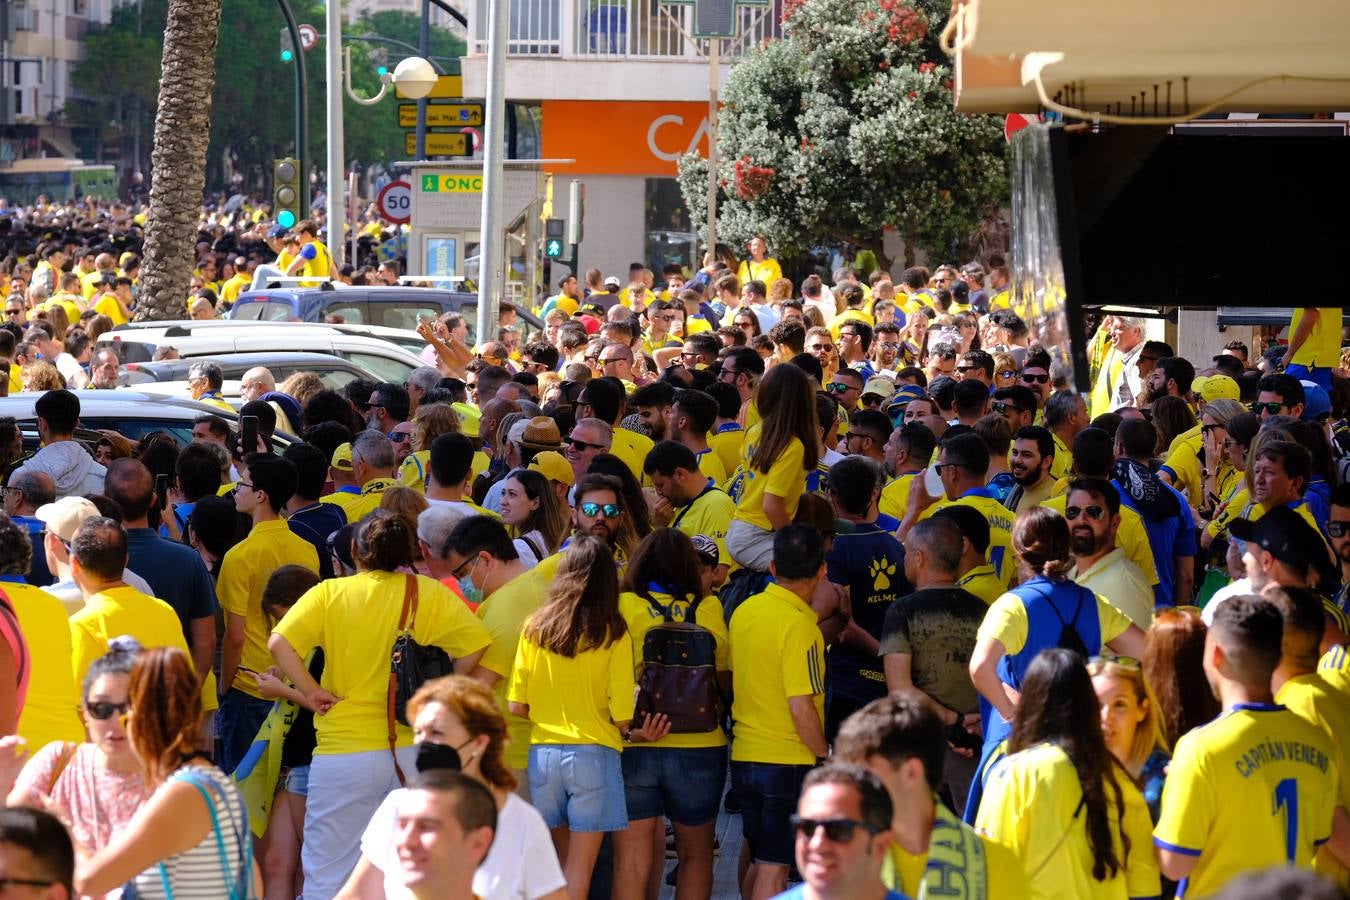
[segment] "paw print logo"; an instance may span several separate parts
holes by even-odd
[[[897,570],[894,563],[884,559],[874,559],[869,568],[869,574],[874,578],[874,590],[885,590],[891,588],[891,576],[895,575]]]

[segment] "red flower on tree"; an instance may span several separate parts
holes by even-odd
[[[755,165],[747,154],[734,162],[734,174],[737,194],[744,200],[755,200],[762,196],[771,185],[776,172],[773,167]]]

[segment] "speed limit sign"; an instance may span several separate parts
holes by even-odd
[[[377,209],[382,218],[393,224],[406,224],[410,222],[412,193],[410,183],[400,180],[391,182],[384,186],[379,193],[377,201]]]

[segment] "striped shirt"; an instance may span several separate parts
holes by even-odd
[[[134,884],[139,897],[149,900],[167,900],[165,885],[166,879],[175,900],[220,900],[231,895],[228,888],[241,877],[251,878],[251,870],[243,868],[244,856],[241,841],[249,839],[248,814],[234,781],[215,766],[198,767],[184,766],[172,775],[160,789],[177,781],[199,782],[210,796],[230,870],[223,870],[216,829],[211,829],[195,847],[170,857],[148,868],[135,877]]]

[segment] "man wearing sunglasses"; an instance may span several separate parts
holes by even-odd
[[[857,409],[863,390],[865,382],[862,374],[855,370],[842,367],[825,385],[826,392],[837,401],[846,412],[851,413]]]
[[[1258,383],[1258,393],[1257,402],[1251,405],[1250,410],[1264,421],[1276,415],[1288,415],[1301,419],[1306,401],[1306,393],[1300,381],[1292,376],[1285,374],[1270,374],[1262,377]]]
[[[0,810],[0,875],[0,894],[37,900],[69,900],[76,896],[73,886],[75,863],[75,853],[71,839],[64,825],[54,816],[42,810],[23,808]]]
[[[1037,406],[1043,409],[1052,391],[1049,372],[1050,366],[1049,354],[1040,347],[1029,352],[1019,377],[1022,385],[1033,391],[1036,395]]]
[[[366,420],[369,427],[387,435],[400,422],[407,420],[410,407],[410,400],[407,390],[400,385],[388,382],[378,384],[370,396],[365,406]]]
[[[992,411],[1004,416],[1008,421],[1015,435],[1023,427],[1033,425],[1037,414],[1037,394],[1023,385],[1012,385],[995,390],[993,396]]]
[[[1350,484],[1341,484],[1333,491],[1329,516],[1326,526],[1327,535],[1340,567],[1341,585],[1336,595],[1337,606],[1344,612],[1350,611]]]
[[[1115,543],[1120,521],[1120,498],[1113,486],[1103,479],[1076,478],[1070,484],[1065,514],[1071,533],[1070,549],[1075,565],[1069,576],[1080,585],[1106,597],[1136,625],[1147,631],[1152,621],[1154,602],[1153,592],[1144,575]]]
[[[806,778],[795,816],[790,817],[795,836],[795,857],[803,882],[780,896],[786,900],[898,900],[903,896],[886,888],[880,875],[894,836],[890,830],[894,809],[889,795],[880,781],[869,770],[850,765],[834,764],[813,770]]]
[[[891,828],[894,838],[888,850],[891,864],[882,869],[887,888],[914,897],[943,897],[953,883],[965,885],[965,893],[955,892],[969,900],[1022,897],[1030,895],[1021,861],[1007,848],[977,834],[936,797],[944,777],[943,759],[950,759],[946,729],[933,705],[913,695],[894,694],[870,704],[844,722],[834,746],[835,758],[852,765],[864,766],[877,776],[890,795],[893,809]]]
[[[603,420],[592,417],[579,419],[569,434],[562,440],[565,446],[564,454],[572,467],[575,478],[579,481],[586,473],[594,457],[602,453],[608,453],[612,443],[612,428]]]

